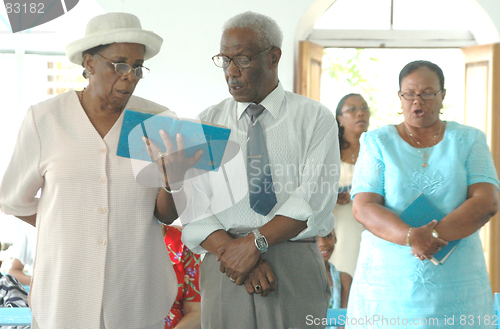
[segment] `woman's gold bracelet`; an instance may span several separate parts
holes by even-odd
[[[407,234],[406,241],[406,246],[410,246],[410,238],[412,227],[410,227]]]

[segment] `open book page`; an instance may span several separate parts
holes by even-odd
[[[120,136],[117,155],[124,157],[146,161],[153,161],[148,153],[144,142],[141,138],[145,137],[149,138],[162,152],[166,152],[163,141],[159,133],[160,130],[165,130],[174,146],[177,150],[176,139],[176,133],[182,133],[184,145],[184,150],[187,157],[192,157],[198,150],[202,149],[203,153],[202,158],[196,163],[195,168],[214,171],[217,171],[221,162],[231,130],[223,126],[208,124],[195,120],[184,120],[140,109],[126,109],[124,115],[124,120]]]

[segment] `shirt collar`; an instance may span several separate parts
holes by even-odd
[[[279,82],[277,87],[268,95],[266,97],[260,104],[266,108],[266,110],[270,112],[274,119],[276,119],[279,113],[285,94],[285,92],[280,82]],[[237,116],[239,120],[245,112],[246,108],[253,103],[247,102],[237,102]]]

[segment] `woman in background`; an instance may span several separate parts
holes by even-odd
[[[360,147],[359,139],[362,133],[367,131],[369,125],[370,113],[367,103],[360,94],[351,93],[344,96],[339,102],[336,111],[336,118],[339,125],[339,139],[341,154],[341,173],[339,183],[339,193],[336,207],[333,212],[335,217],[335,232],[337,232],[337,252],[332,256],[331,261],[339,269],[353,276],[359,251],[359,246],[361,239],[361,233],[364,229],[362,225],[355,220],[352,214],[352,204],[350,194],[350,187],[352,183],[354,168],[358,155]]]

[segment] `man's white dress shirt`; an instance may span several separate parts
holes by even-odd
[[[277,215],[281,215],[307,222],[308,227],[293,239],[325,235],[332,231],[334,223],[332,211],[336,203],[340,168],[340,156],[338,140],[338,127],[333,113],[320,103],[305,97],[285,91],[280,84],[260,104],[266,108],[257,119],[264,129],[273,182],[278,202],[267,216],[263,216],[253,211],[249,206],[248,186],[246,168],[246,147],[247,135],[250,119],[245,110],[250,103],[238,103],[231,97],[199,114],[200,120],[225,126],[231,129],[227,152],[218,171],[205,172],[195,169],[191,169],[185,182],[185,188],[188,199],[188,206],[180,216],[184,226],[182,241],[193,251],[197,253],[207,252],[199,245],[214,231],[222,229],[249,228],[261,227]],[[235,152],[234,145],[240,146],[239,152]]]

